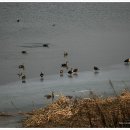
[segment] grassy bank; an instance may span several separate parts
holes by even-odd
[[[103,99],[99,98],[95,95],[92,92],[90,99],[80,99],[82,98],[74,99],[70,99],[66,97],[63,96],[53,103],[45,108],[43,108],[36,110],[32,111],[32,115],[27,117],[27,119],[23,121],[23,126],[26,127],[46,127],[46,128],[50,127],[52,128],[57,127],[61,127],[65,128],[70,127],[70,128],[75,127],[82,127],[80,128],[87,127],[91,127],[89,128],[96,127],[94,128],[101,127],[121,127],[120,123],[125,122],[129,119],[130,119],[130,91],[128,91],[124,90],[121,94],[120,96],[110,97]]]

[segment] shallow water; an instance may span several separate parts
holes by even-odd
[[[27,78],[26,83],[22,83],[22,81],[21,80],[16,82],[5,85],[1,85],[0,88],[0,100],[1,104],[0,107],[0,111],[8,112],[29,111],[36,108],[43,107],[52,102],[50,98],[49,100],[44,97],[47,94],[51,94],[51,91],[54,91],[55,97],[55,99],[59,98],[56,96],[65,95],[69,95],[75,97],[89,97],[89,92],[92,91],[97,95],[100,97],[103,97],[114,96],[115,94],[113,89],[109,83],[109,80],[111,80],[113,85],[116,92],[116,94],[120,94],[121,90],[126,89],[130,90],[130,67],[123,64],[119,64],[117,65],[111,66],[107,68],[105,68],[98,73],[96,75],[95,73],[91,71],[84,72],[80,72],[79,71],[78,76],[74,76],[71,78],[66,74],[64,74],[63,78],[58,75],[54,75],[46,76],[42,82],[39,78],[28,79]],[[11,118],[7,119],[9,120],[4,120],[0,123],[0,127],[21,127],[20,123],[16,122],[21,120],[21,118],[19,117],[15,117]],[[14,122],[10,124],[10,122]]]
[[[103,96],[110,95],[114,95],[113,90],[109,83],[109,80],[111,80],[117,93],[121,90],[128,87],[129,89],[130,81],[129,77],[130,75],[130,69],[128,66],[122,65],[121,64],[108,68],[110,69],[105,69],[96,74],[95,73],[90,71],[84,72],[79,72],[78,76],[74,76],[71,78],[66,75],[68,74],[64,74],[63,78],[58,75],[56,75],[46,76],[43,81],[40,81],[40,78],[28,79],[27,78],[26,83],[22,83],[22,81],[21,80],[17,82],[11,83],[7,85],[0,86],[0,103],[1,101],[0,111],[9,111],[14,110],[15,106],[17,110],[24,110],[29,107],[33,108],[35,106],[40,105],[44,105],[48,103],[48,100],[43,96],[50,93],[52,92],[50,91],[54,91],[55,95],[62,95],[60,94],[66,95],[79,96],[83,96],[82,93],[85,96],[88,96],[90,90],[94,91],[97,95]]]

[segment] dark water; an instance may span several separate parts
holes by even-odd
[[[79,67],[80,71],[92,70],[93,66],[96,65],[100,67],[104,67],[115,64],[122,63],[126,58],[130,56],[130,21],[130,3],[0,3],[0,84],[5,84],[13,81],[17,81],[18,65],[24,63],[26,67],[26,74],[28,78],[38,77],[40,72],[43,71],[48,75],[55,74],[59,73],[60,64],[66,61],[63,56],[63,51],[68,51],[69,55],[68,59],[69,61],[69,65],[73,67]],[[50,43],[50,48],[43,48],[42,45],[44,43]],[[25,50],[29,53],[26,55],[22,55],[20,51]],[[20,22],[17,22],[17,19],[20,19]]]

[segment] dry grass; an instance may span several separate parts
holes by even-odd
[[[100,99],[102,98],[95,97],[93,93],[91,93],[92,97],[91,99],[69,99],[63,96],[61,97],[56,101],[50,105],[48,107],[39,109],[32,112],[33,115],[29,116],[26,120],[23,121],[23,126],[26,127],[44,127],[49,128],[49,127],[53,128],[55,127],[59,128],[60,127],[71,128],[75,127],[76,128],[91,127],[89,128],[96,127],[94,128],[103,127],[119,127],[119,122],[121,122],[125,121],[130,118],[130,92],[126,90],[122,92],[120,96],[113,97],[109,97],[105,99]]]

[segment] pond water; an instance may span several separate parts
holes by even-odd
[[[109,85],[109,80],[111,80],[117,93],[121,90],[130,86],[130,70],[129,65],[124,65],[123,61],[130,56],[130,7],[130,3],[76,3],[71,3],[0,3],[0,111],[8,112],[27,111],[44,106],[51,103],[51,100],[48,100],[43,96],[53,91],[57,96],[62,94],[67,95],[86,97],[88,96],[90,91],[94,91],[98,95],[102,97],[107,96],[114,95],[113,88]],[[61,68],[61,64],[66,62],[68,61],[69,68],[79,68],[78,76],[74,76],[70,79],[67,75],[67,70],[63,70],[65,71],[63,78],[58,75]],[[0,127],[20,127],[20,123],[16,123],[23,117],[14,117],[10,118],[0,119]],[[17,74],[21,71],[18,67],[20,64],[24,64],[25,68],[23,72],[27,76],[26,83],[22,83]],[[93,66],[98,66],[101,70],[96,75],[93,71]],[[44,81],[40,81],[39,76],[41,72],[45,73]],[[64,51],[68,52],[68,57],[64,58]],[[44,43],[49,43],[49,47],[43,47]],[[21,51],[27,51],[27,54],[22,54]],[[16,20],[19,19],[19,22]]]
[[[109,80],[111,80],[113,85],[116,92],[116,94],[120,94],[121,90],[126,89],[130,90],[130,70],[129,65],[119,64],[117,65],[116,65],[105,68],[98,73],[95,74],[95,73],[91,71],[84,72],[80,72],[79,71],[78,76],[74,76],[71,78],[66,75],[68,74],[64,74],[63,78],[58,75],[54,75],[46,76],[42,82],[39,78],[28,79],[27,78],[26,83],[22,83],[22,81],[21,80],[16,82],[5,85],[0,86],[0,100],[1,104],[0,107],[0,111],[8,112],[29,111],[38,108],[43,107],[51,103],[51,99],[49,100],[44,97],[47,94],[51,94],[52,91],[54,91],[55,97],[56,100],[60,95],[69,95],[75,97],[89,97],[89,94],[90,90],[100,97],[104,97],[113,96],[115,95],[114,91],[109,82]],[[11,125],[10,126],[10,122],[16,121],[16,122],[22,118],[19,117],[11,118],[9,118],[5,120],[3,120],[0,124],[1,127],[20,127],[20,123],[11,123]]]
[[[92,70],[94,65],[99,66],[99,68],[110,66],[110,65],[122,63],[126,58],[129,58],[130,54],[130,21],[130,3],[74,3],[0,3],[0,75],[0,84],[5,84],[19,80],[17,74],[19,72],[18,65],[23,64],[25,65],[25,73],[28,79],[38,77],[41,71],[45,72],[45,75],[59,74],[60,66],[63,62],[69,61],[69,67],[78,67],[81,72]],[[64,51],[66,51],[70,54],[65,59],[63,55]],[[49,43],[49,48],[41,46],[45,43]],[[27,54],[21,54],[22,50],[27,51]],[[20,19],[20,22],[17,22],[17,19]]]

